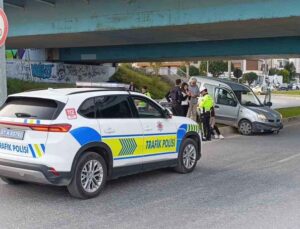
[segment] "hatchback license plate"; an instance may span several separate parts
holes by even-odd
[[[13,130],[5,128],[1,128],[0,131],[0,137],[15,139],[22,140],[24,139],[25,131]]]

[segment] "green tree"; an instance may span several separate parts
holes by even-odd
[[[284,68],[285,70],[289,71],[289,81],[293,79],[294,79],[294,78],[296,75],[296,69],[293,62],[289,62],[291,63],[287,63]]]
[[[285,69],[283,69],[281,70],[277,73],[283,77],[283,83],[289,83],[291,79],[291,76],[289,71]]]
[[[189,68],[189,75],[192,76],[198,76],[200,75],[199,70],[198,68],[192,65]],[[186,66],[184,65],[179,68],[181,69],[177,71],[177,74],[181,76],[185,76],[186,70]]]
[[[207,75],[207,61],[201,61],[199,72],[200,75]]]
[[[272,68],[269,70],[269,74],[270,76],[277,75],[279,74],[279,70],[275,68]]]
[[[192,65],[190,67],[190,76],[199,76],[200,75],[199,70],[198,68]]]
[[[212,77],[217,77],[224,73],[224,72],[228,71],[228,62],[222,61],[210,61],[209,64],[209,72],[214,76]],[[234,67],[232,63],[231,69],[234,69]]]
[[[233,73],[234,77],[238,79],[242,77],[243,75],[243,73],[241,69],[239,68],[235,68]]]
[[[257,74],[253,72],[248,72],[250,73],[245,73],[243,76],[243,80],[245,80],[250,85],[256,80],[258,79],[258,75]]]

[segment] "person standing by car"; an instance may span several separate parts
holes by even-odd
[[[213,137],[216,139],[224,139],[224,136],[221,134],[219,129],[216,124],[215,113],[214,107],[212,107],[211,110],[210,127],[211,125],[211,134],[215,136]]]
[[[188,110],[189,106],[189,92],[188,87],[189,87],[187,83],[183,82],[181,86],[182,100],[181,106],[182,108],[182,116],[186,117],[187,115]]]
[[[214,103],[213,98],[209,95],[207,90],[205,87],[201,87],[200,91],[201,95],[203,98],[200,103],[199,106],[202,110],[203,116],[203,126],[204,136],[206,141],[210,141],[211,139],[211,126],[210,122],[211,116],[211,111],[214,105]]]
[[[135,92],[136,90],[136,86],[135,88],[134,82],[130,82],[129,89],[129,91],[131,91]]]
[[[175,87],[170,90],[166,95],[165,97],[167,100],[167,101],[172,103],[172,111],[175,116],[182,116],[182,106],[181,108],[182,96],[183,98],[180,86],[181,84],[181,80],[179,79],[177,79],[175,83],[176,83]]]
[[[188,89],[189,91],[190,100],[189,101],[189,106],[187,114],[187,117],[190,118],[195,121],[197,120],[197,110],[198,98],[200,94],[199,87],[197,85],[197,80],[196,78],[192,78],[190,81],[190,84]]]

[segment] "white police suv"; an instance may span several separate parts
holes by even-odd
[[[98,88],[75,88],[71,89],[52,89],[21,93],[10,96],[0,110],[0,178],[11,185],[21,182],[31,182],[63,186],[67,186],[72,196],[85,199],[97,196],[103,188],[107,180],[144,171],[166,167],[174,167],[179,173],[189,173],[194,169],[201,156],[201,140],[198,124],[189,119],[182,117],[172,117],[171,113],[152,100],[141,94],[118,89]]]

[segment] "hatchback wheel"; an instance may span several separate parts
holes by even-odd
[[[70,194],[74,197],[84,199],[92,198],[97,196],[101,192],[105,185],[107,177],[107,167],[103,157],[96,153],[92,152],[86,152],[78,161],[72,181],[68,187]]]
[[[197,144],[194,140],[190,139],[185,139],[182,143],[179,154],[178,159],[178,164],[175,170],[180,173],[188,173],[193,171],[197,164],[197,159],[198,151],[197,153],[198,148]]]
[[[247,120],[244,120],[240,122],[239,127],[239,132],[243,135],[251,135],[252,133],[252,126],[251,122]]]

